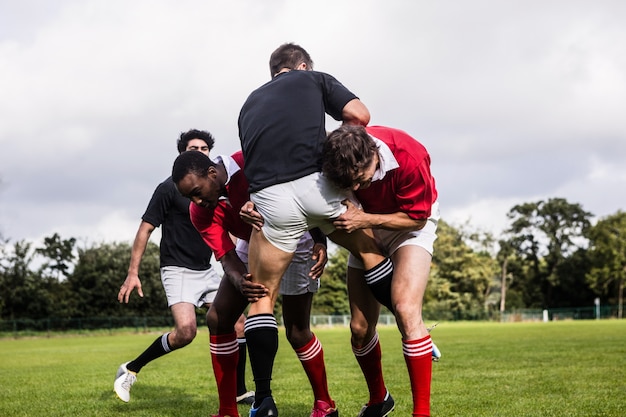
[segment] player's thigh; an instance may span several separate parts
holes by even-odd
[[[196,308],[194,304],[186,302],[180,302],[175,304],[170,307],[173,318],[177,329],[190,328],[196,328]]]
[[[394,266],[394,272],[392,282],[392,298],[395,304],[404,302],[411,303],[415,303],[421,305],[429,277],[432,255],[421,246],[413,245],[400,246],[393,254],[392,258]]]
[[[248,262],[252,281],[263,284],[268,290],[268,295],[251,304],[250,308],[249,315],[264,314],[272,314],[274,305],[279,291],[280,281],[290,262],[293,256],[293,253],[286,252],[271,244],[264,236],[262,232],[254,230],[250,238],[249,255]]]

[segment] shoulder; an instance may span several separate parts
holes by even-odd
[[[176,186],[171,176],[170,176],[164,180],[157,186],[157,190],[176,190]]]
[[[421,159],[424,155],[428,153],[424,145],[404,131],[403,130],[382,126],[368,126],[366,129],[368,133],[386,144],[394,154],[405,153]]]
[[[244,166],[244,160],[242,151],[241,150],[232,154],[231,157],[240,168],[243,168]]]

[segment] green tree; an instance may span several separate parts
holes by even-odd
[[[329,257],[329,261],[321,278],[321,283],[320,290],[313,298],[312,313],[317,314],[339,315],[350,314],[349,305],[347,297],[346,274],[347,270],[347,263],[349,252],[342,247],[338,247]]]
[[[600,220],[596,225],[591,228],[588,235],[590,246],[589,255],[592,266],[586,277],[587,281],[596,294],[618,303],[618,317],[623,318],[623,303],[624,283],[626,279],[626,212],[618,211],[617,213]]]
[[[43,300],[39,297],[39,290],[37,287],[37,278],[31,267],[34,255],[31,244],[25,241],[21,241],[14,243],[11,248],[5,240],[0,247],[2,257],[0,260],[0,295],[2,298],[2,318],[7,319],[40,318]]]
[[[58,233],[54,233],[52,236],[44,238],[44,247],[36,248],[34,252],[44,257],[45,261],[41,268],[42,275],[52,277],[60,281],[67,276],[72,267],[72,262],[75,258],[74,251],[74,247],[76,242],[76,238],[65,239],[61,239]]]
[[[487,250],[474,251],[468,243],[467,238],[475,242],[475,236],[465,233],[440,220],[438,228],[438,237],[435,243],[430,280],[425,297],[424,316],[441,319],[468,318],[477,318],[486,315],[486,301],[493,280],[497,273],[497,265],[494,259]]]
[[[167,308],[167,303],[160,279],[159,262],[159,245],[149,242],[142,260],[140,274],[144,298],[140,298],[135,291],[129,304],[120,304],[117,299],[119,288],[126,276],[130,259],[131,246],[127,243],[103,243],[98,246],[78,250],[78,260],[73,272],[67,278],[73,294],[80,317],[117,316],[161,316],[166,314]]]
[[[525,264],[524,269],[526,273],[512,284],[523,292],[525,304],[529,307],[539,307],[543,308],[568,305],[569,301],[556,296],[555,288],[566,284],[562,273],[568,269],[565,264],[570,256],[585,246],[584,234],[590,225],[591,213],[584,211],[579,204],[572,204],[561,198],[554,198],[549,200],[522,204],[514,206],[507,215],[511,222],[510,228],[506,231],[511,235],[509,242]]]

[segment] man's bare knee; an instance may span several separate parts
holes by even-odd
[[[197,333],[197,326],[194,324],[187,324],[176,328],[173,334],[173,338],[170,342],[172,348],[181,348],[187,345],[193,341]]]
[[[376,323],[369,323],[365,320],[358,320],[352,319],[350,323],[351,334],[352,340],[353,345],[358,346],[364,346],[372,338],[375,333],[376,329]]]

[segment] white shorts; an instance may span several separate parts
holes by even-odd
[[[208,303],[212,303],[214,299],[222,279],[212,267],[206,270],[197,271],[186,268],[174,266],[161,267],[161,279],[167,298],[169,307],[175,304],[183,302],[194,304],[197,307],[201,307]]]
[[[399,247],[410,245],[422,247],[432,255],[434,243],[437,237],[436,232],[438,222],[440,218],[439,207],[438,201],[432,204],[431,215],[428,219],[425,226],[421,230],[408,232],[400,231],[394,231],[379,229],[372,229],[376,240],[383,251],[383,254],[390,257]],[[350,254],[348,261],[348,266],[358,269],[364,269],[363,263],[357,258]]]
[[[327,235],[335,230],[331,220],[342,214],[347,209],[341,202],[348,198],[353,198],[351,191],[341,190],[333,185],[319,173],[314,173],[296,180],[271,186],[251,194],[250,198],[264,219],[263,232],[268,241],[278,248],[286,252],[292,253],[296,250],[298,242],[304,232],[315,227],[319,227]]]

